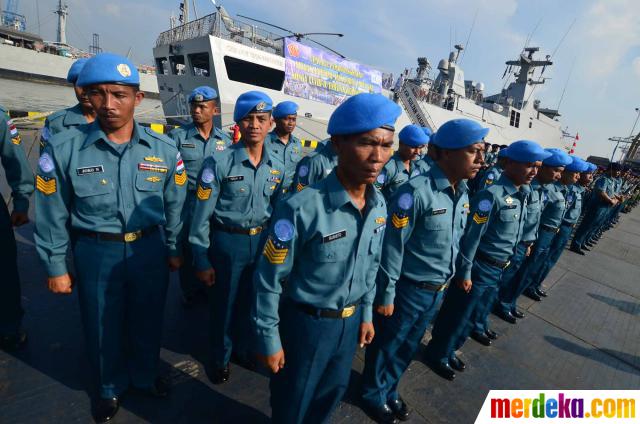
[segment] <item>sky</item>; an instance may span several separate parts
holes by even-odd
[[[533,94],[542,101],[542,107],[555,109],[560,105],[561,121],[571,134],[580,133],[576,153],[584,157],[594,155],[610,157],[614,144],[608,138],[629,136],[638,115],[634,108],[640,108],[640,0],[386,0],[272,0],[265,2],[249,0],[217,0],[233,15],[242,14],[300,32],[340,32],[346,35],[342,38],[318,36],[317,39],[351,59],[396,74],[407,68],[416,68],[418,56],[426,56],[435,69],[439,60],[448,56],[453,44],[465,44],[466,49],[460,63],[467,79],[484,82],[486,95],[499,92],[505,83],[502,79],[506,60],[516,59],[529,38],[529,46],[541,47],[538,58],[550,53],[554,65],[544,73],[550,79]],[[101,47],[106,51],[130,55],[138,63],[153,64],[152,49],[158,34],[169,28],[169,16],[178,14],[179,0],[65,0],[70,9],[67,28],[68,43],[87,50],[94,32],[100,34]],[[57,0],[20,0],[19,11],[27,17],[27,29],[49,39],[55,38]],[[200,17],[215,11],[211,0],[195,0],[195,10]]]

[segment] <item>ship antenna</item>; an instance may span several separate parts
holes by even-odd
[[[534,34],[538,28],[541,23],[543,19],[544,15],[542,16],[541,16],[536,24],[532,30],[527,37],[523,50],[527,48]]]
[[[557,52],[564,40],[571,30],[576,21],[577,18],[574,18],[567,30],[560,40],[558,44],[550,56],[555,57],[556,52]]]
[[[559,100],[558,105],[556,109],[558,111],[560,110],[560,106],[563,100],[564,95],[570,80],[573,71],[577,56],[573,58],[573,60],[569,73]]]
[[[476,8],[476,9],[472,23],[467,39],[464,45],[466,49],[462,52],[462,56],[460,59],[459,63],[461,64],[465,56],[467,50],[468,50],[471,37],[476,21],[478,14],[478,8]]]

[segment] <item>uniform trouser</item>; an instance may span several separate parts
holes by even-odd
[[[121,395],[130,385],[143,389],[152,387],[156,378],[161,344],[163,314],[168,283],[167,247],[159,230],[131,243],[104,241],[81,235],[77,237],[74,246],[74,259],[76,264],[78,293],[88,355],[98,382],[100,397],[107,398]]]
[[[488,302],[490,293],[496,289],[501,278],[503,270],[497,267],[478,260],[474,260],[471,279],[473,283],[470,293],[465,292],[455,284],[451,285],[447,291],[443,303],[432,330],[432,338],[427,347],[426,355],[429,360],[446,364],[453,356],[456,350],[461,347],[471,331],[471,317],[476,309],[482,306],[483,302]]]
[[[398,384],[402,375],[406,370],[418,350],[422,338],[429,324],[437,312],[445,291],[435,291],[419,288],[414,284],[401,278],[397,284],[393,316],[385,317],[377,314],[373,315],[376,335],[371,345],[367,347],[363,375],[362,397],[365,403],[374,407],[379,407],[387,402],[398,399]]]
[[[596,211],[595,218],[591,226],[588,231],[585,241],[592,241],[596,237],[603,231],[606,220],[610,211],[610,207],[606,206],[601,206]]]
[[[540,273],[540,281],[544,281],[561,256],[571,236],[573,230],[573,226],[568,224],[563,223],[560,227],[559,231],[555,236],[550,247],[549,253]]]
[[[24,312],[21,306],[21,294],[20,283],[17,265],[17,247],[14,232],[7,207],[3,199],[0,199],[0,269],[2,273],[0,280],[0,336],[14,334],[19,330]]]
[[[280,335],[285,356],[285,366],[276,374],[272,375],[270,383],[272,414],[272,422],[280,424],[301,423],[326,423],[346,391],[350,376],[352,363],[358,342],[362,313],[362,307],[357,307],[355,314],[348,318],[342,319],[316,317],[301,311],[291,302],[284,301],[280,309]]]
[[[497,307],[501,309],[503,313],[511,313],[516,311],[516,306],[518,283],[522,277],[522,275],[519,271],[521,270],[524,263],[527,258],[526,253],[531,242],[520,241],[517,246],[514,254],[511,259],[510,264],[504,272],[500,282],[497,303]]]
[[[572,245],[576,247],[580,247],[584,246],[585,242],[588,241],[588,237],[597,220],[598,210],[601,208],[591,202],[587,203],[583,203],[588,206],[586,206],[586,210],[583,217],[581,222],[576,231],[572,243]]]
[[[182,245],[183,264],[179,270],[180,285],[182,292],[185,297],[193,296],[198,291],[204,290],[205,286],[197,279],[195,275],[194,258],[192,252],[191,245],[188,241],[188,236],[190,228],[192,210],[196,198],[194,191],[189,191],[183,208],[182,215],[183,226],[181,235]]]
[[[532,249],[530,256],[526,258],[518,274],[519,280],[517,283],[515,294],[515,300],[528,289],[538,288],[542,281],[539,279],[545,262],[549,253],[550,248],[556,233],[555,231],[547,231],[541,228],[538,230],[538,237]]]
[[[250,311],[251,297],[253,290],[253,276],[257,255],[262,245],[262,239],[261,234],[254,235],[236,234],[215,230],[211,237],[210,260],[215,270],[215,283],[210,289],[209,297],[210,317],[210,331],[211,353],[213,365],[217,368],[222,368],[229,363],[232,351],[246,358],[250,353],[251,347],[251,333]]]

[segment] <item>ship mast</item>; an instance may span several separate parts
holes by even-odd
[[[54,13],[58,15],[57,38],[57,42],[63,44],[67,44],[66,39],[66,20],[68,13],[68,5],[63,5],[63,1],[59,0],[58,5],[58,9]]]

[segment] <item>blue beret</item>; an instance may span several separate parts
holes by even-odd
[[[447,149],[460,149],[479,142],[482,142],[484,137],[488,134],[489,129],[481,126],[478,122],[468,119],[454,119],[443,124],[437,131],[431,142],[439,147]]]
[[[239,96],[236,102],[234,110],[234,121],[238,122],[247,116],[251,111],[262,112],[270,112],[272,109],[272,99],[266,94],[259,91],[248,91]]]
[[[422,127],[415,125],[411,124],[406,126],[401,130],[399,134],[399,138],[400,142],[406,145],[413,147],[419,147],[425,145],[429,142],[430,137],[425,134]]]
[[[84,66],[75,84],[83,87],[96,84],[109,84],[140,85],[139,73],[135,65],[128,59],[122,56],[110,53],[100,53],[87,61]]]
[[[89,59],[87,58],[80,58],[75,61],[71,66],[68,72],[67,77],[67,81],[70,83],[75,84],[85,64]]]
[[[208,101],[216,99],[218,95],[216,90],[211,87],[207,86],[201,86],[194,89],[191,93],[188,98],[188,103],[197,102],[201,102]]]
[[[273,110],[272,114],[274,118],[283,118],[290,115],[296,115],[298,110],[298,106],[295,102],[289,101],[285,101],[278,104]]]
[[[572,158],[572,162],[565,167],[565,171],[572,172],[585,172],[587,171],[589,167],[587,162],[576,156],[569,156]]]
[[[544,150],[552,154],[549,157],[543,160],[543,165],[551,167],[564,167],[568,165],[572,162],[572,159],[564,150],[556,148],[549,148]]]
[[[551,156],[551,154],[544,149],[536,142],[528,140],[519,140],[509,145],[509,147],[505,149],[505,157],[518,162],[523,162],[527,163],[532,162],[542,161]]]
[[[428,127],[421,127],[424,133],[429,137],[433,134],[432,130]]]
[[[334,110],[329,120],[327,131],[329,135],[343,135],[363,133],[381,127],[388,127],[393,130],[395,122],[401,113],[401,107],[381,94],[362,93],[350,97]]]
[[[503,148],[501,148],[497,155],[498,158],[506,157],[506,155],[507,147]]]
[[[589,166],[587,170],[588,171],[583,171],[586,172],[591,173],[597,170],[598,168],[598,166],[590,162],[587,162],[588,166]]]

